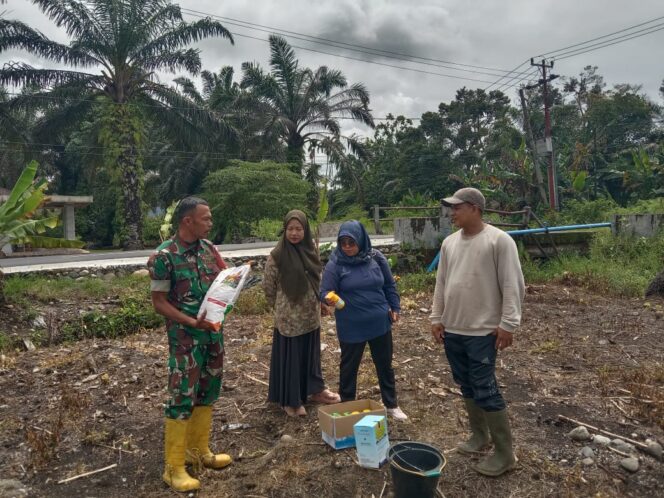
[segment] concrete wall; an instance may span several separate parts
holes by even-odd
[[[613,226],[612,228],[614,235],[624,235],[641,237],[651,237],[655,235],[660,231],[664,230],[664,214],[632,214],[628,215],[613,215]]]
[[[319,225],[319,235],[321,238],[326,237],[336,237],[338,233],[341,222],[326,222]]]
[[[394,237],[396,241],[414,248],[434,249],[439,248],[442,239],[451,233],[451,225],[448,217],[416,217],[414,218],[398,218],[394,219]]]
[[[72,268],[52,270],[36,270],[28,272],[20,272],[12,273],[10,277],[32,274],[46,275],[56,278],[60,277],[78,278],[82,276],[89,278],[100,278],[106,275],[122,276],[132,273],[137,270],[146,270],[147,256],[144,263],[140,264],[131,264],[119,266],[92,267],[92,266],[85,267],[85,262],[81,262],[81,267],[77,268]],[[237,257],[224,258],[225,261],[235,266],[244,264],[250,261],[254,263],[254,270],[259,272],[263,271],[268,256],[241,256]],[[402,255],[399,244],[388,245],[380,246],[380,250],[385,256],[396,255]],[[329,253],[321,254],[321,260],[325,264],[329,257]]]

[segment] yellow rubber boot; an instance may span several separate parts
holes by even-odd
[[[190,476],[185,469],[185,457],[187,430],[190,420],[182,420],[165,418],[165,468],[163,476],[163,480],[174,490],[180,492],[186,492],[196,490],[200,488],[200,481]]]
[[[187,462],[192,463],[199,458],[205,467],[215,469],[220,469],[232,464],[232,458],[226,454],[214,454],[209,447],[209,442],[212,420],[212,406],[197,406],[193,408],[192,415],[189,420],[189,430],[187,440]]]

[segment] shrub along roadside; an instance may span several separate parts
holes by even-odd
[[[664,232],[656,237],[644,238],[615,237],[608,233],[596,233],[590,246],[590,253],[587,257],[576,254],[566,254],[561,256],[560,260],[552,260],[542,263],[527,260],[523,265],[524,275],[528,283],[560,282],[582,286],[590,290],[620,297],[642,297],[649,283],[664,266]]]
[[[94,311],[88,312],[76,319],[65,323],[60,332],[59,339],[63,342],[74,341],[89,338],[102,338],[113,339],[130,335],[144,329],[151,329],[159,327],[164,323],[164,318],[155,313],[151,303],[144,300],[137,300],[131,299],[122,303],[120,307],[109,312]]]
[[[90,278],[79,281],[66,278],[55,279],[37,275],[7,278],[6,294],[9,302],[19,309],[20,319],[29,322],[36,317],[37,309],[62,304],[83,306],[109,300],[114,304],[103,309],[77,314],[73,313],[60,325],[58,334],[51,338],[53,342],[72,341],[93,337],[112,338],[124,337],[140,330],[161,327],[164,319],[156,314],[151,305],[148,282],[145,277],[128,276],[106,281]],[[563,254],[560,259],[545,262],[523,261],[524,275],[527,283],[545,283],[554,282],[585,287],[592,291],[620,297],[641,297],[652,278],[664,267],[664,233],[654,238],[634,238],[614,237],[608,233],[597,233],[591,243],[589,255]],[[423,270],[415,273],[399,273],[398,288],[404,298],[432,293],[435,285],[435,272],[429,273]],[[269,313],[263,292],[258,286],[241,293],[235,312],[238,317]],[[7,334],[8,324],[0,324],[0,350],[10,350],[17,347],[16,338]],[[47,331],[36,331],[30,336],[36,345],[45,342],[48,336]]]

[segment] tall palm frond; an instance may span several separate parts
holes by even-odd
[[[277,133],[289,149],[289,159],[302,165],[305,145],[309,142],[314,148],[323,150],[332,144],[336,147],[342,144],[340,119],[347,118],[358,121],[370,127],[375,126],[369,107],[369,93],[363,84],[348,85],[347,79],[340,71],[323,66],[315,70],[300,67],[294,51],[284,38],[272,34],[269,41],[271,50],[270,71],[266,72],[256,63],[245,62],[242,66],[243,76],[240,87],[249,91],[254,100],[255,107],[262,109],[264,133]],[[337,147],[334,151],[334,157],[338,157]]]
[[[164,0],[32,0],[45,15],[70,36],[69,44],[57,43],[21,21],[0,19],[0,52],[11,49],[21,50],[55,63],[66,64],[68,69],[40,68],[19,62],[11,62],[0,68],[0,84],[39,88],[37,94],[17,99],[13,106],[27,106],[30,100],[41,103],[40,129],[60,127],[75,123],[77,115],[82,122],[88,112],[96,108],[100,97],[115,105],[131,105],[132,113],[114,113],[115,119],[134,119],[144,117],[173,137],[199,144],[211,136],[233,138],[233,128],[203,107],[191,91],[183,94],[159,82],[155,73],[162,71],[198,74],[201,68],[200,51],[189,45],[211,37],[225,38],[233,43],[233,36],[222,24],[208,17],[191,22],[184,21],[180,7]],[[134,143],[122,144],[133,154],[122,154],[116,161],[125,183],[122,190],[126,198],[124,215],[129,235],[124,247],[139,247],[141,222],[140,201],[140,157],[140,137],[129,133],[126,138]],[[121,126],[113,129],[128,129]]]

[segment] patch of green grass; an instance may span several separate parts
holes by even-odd
[[[251,231],[251,235],[266,241],[273,241],[278,240],[280,234],[283,227],[283,221],[276,219],[261,219],[252,225]]]
[[[523,269],[526,281],[531,283],[558,282],[585,287],[591,290],[621,297],[637,297],[642,296],[649,283],[661,268],[664,261],[664,234],[650,238],[615,237],[609,233],[597,233],[591,243],[589,256],[582,256],[574,254],[566,254],[561,256],[560,260],[553,260],[543,263],[528,261],[524,262]]]
[[[98,278],[89,278],[79,281],[69,278],[55,278],[38,275],[6,277],[5,281],[5,296],[8,301],[24,306],[31,301],[47,302],[60,300],[69,301],[99,300],[106,298],[143,295],[149,296],[149,285],[147,277],[143,277],[130,275],[113,279],[109,281]]]
[[[260,315],[268,312],[269,308],[267,302],[264,292],[260,286],[256,286],[241,292],[239,297],[234,307],[233,313],[237,313],[239,316],[254,315]]]
[[[0,331],[0,352],[5,352],[10,350],[13,349],[13,342],[9,335],[5,332],[1,330]]]
[[[150,302],[145,300],[126,299],[119,308],[108,312],[94,311],[83,314],[80,318],[66,323],[61,330],[60,341],[72,341],[95,337],[106,338],[114,338],[123,337],[137,332],[143,329],[157,328],[163,324],[163,318],[155,312]]]
[[[530,351],[531,353],[538,354],[549,353],[558,351],[560,345],[560,341],[556,340],[548,340],[541,343]]]
[[[432,293],[435,287],[436,277],[436,272],[418,272],[416,273],[409,273],[401,275],[397,282],[397,289],[402,296],[413,295],[424,292]]]

